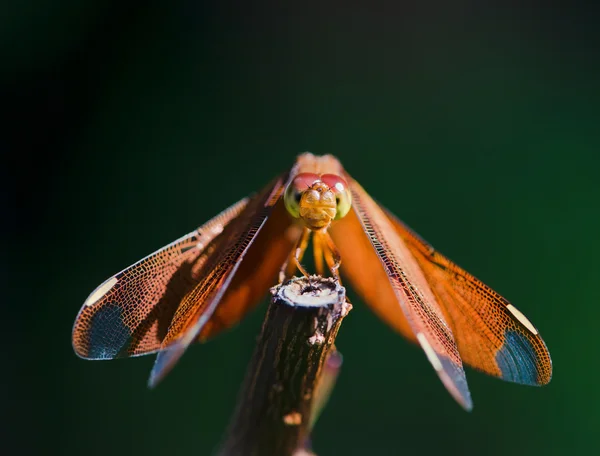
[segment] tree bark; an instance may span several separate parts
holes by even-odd
[[[325,403],[332,386],[331,381],[332,375],[327,366],[332,363],[339,370],[341,357],[334,356],[335,362],[326,364],[329,355],[335,352],[334,343],[340,324],[351,308],[350,304],[346,302],[345,289],[332,279],[312,275],[310,279],[296,278],[271,290],[272,298],[240,394],[237,406],[231,421],[225,441],[220,451],[220,456],[290,456],[297,452],[308,451],[305,447],[318,410],[313,411],[313,404],[318,409]],[[323,372],[326,380],[320,388]]]

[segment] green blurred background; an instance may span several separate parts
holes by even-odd
[[[75,314],[89,293],[108,276],[190,230],[290,166],[299,152],[333,153],[376,199],[383,203],[447,255],[510,299],[540,328],[553,356],[555,375],[549,386],[540,389],[504,383],[469,370],[467,375],[476,407],[466,414],[446,392],[422,353],[381,324],[351,292],[355,307],[341,329],[337,344],[346,358],[339,383],[313,434],[318,455],[533,455],[594,454],[599,449],[600,401],[597,326],[600,317],[599,258],[600,71],[598,13],[575,2],[553,10],[530,2],[404,2],[400,5],[376,6],[366,2],[282,5],[277,2],[148,2],[23,0],[0,6],[0,92],[5,118],[0,139],[4,238],[1,271],[8,297],[2,300],[3,360],[0,448],[1,454],[122,455],[209,455],[223,436],[264,312],[263,305],[235,329],[205,345],[194,346],[158,390],[145,389],[153,357],[107,362],[84,362],[71,350],[70,333]]]

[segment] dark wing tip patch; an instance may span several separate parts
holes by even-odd
[[[122,309],[116,305],[107,304],[98,310],[92,316],[89,324],[87,349],[80,346],[75,348],[76,353],[81,357],[88,359],[100,360],[105,359],[113,359],[119,356],[123,350],[127,349],[132,335],[131,330],[125,325],[123,320]]]
[[[551,380],[551,370],[544,369],[545,363],[540,359],[536,350],[528,338],[524,335],[517,331],[510,330],[505,333],[504,343],[496,355],[496,362],[501,371],[501,378],[504,380],[526,385],[539,386],[546,384]]]

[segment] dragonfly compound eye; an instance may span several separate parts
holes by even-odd
[[[298,190],[291,182],[286,189],[284,196],[284,203],[287,210],[294,218],[300,218],[300,205],[299,205],[302,195],[302,191]]]
[[[352,195],[345,180],[339,176],[332,174],[325,174],[321,176],[321,181],[327,185],[336,196],[336,214],[335,219],[342,219],[349,211],[352,204]]]

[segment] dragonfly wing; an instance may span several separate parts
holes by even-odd
[[[199,334],[199,339],[203,341],[236,324],[249,311],[264,298],[270,288],[277,283],[279,273],[283,264],[285,263],[302,231],[301,227],[293,222],[281,198],[275,205],[270,215],[249,247],[231,281],[223,297],[205,326]]]
[[[159,352],[149,380],[149,386],[154,387],[170,370],[193,341],[199,338],[203,339],[223,327],[237,321],[256,299],[266,292],[293,246],[295,230],[280,201],[284,189],[288,181],[287,176],[282,176],[251,200],[235,221],[226,227],[218,242],[215,252],[204,265],[198,285],[185,296],[175,314],[162,345],[163,351]],[[269,234],[279,233],[273,245],[273,250],[267,249],[261,252],[260,248],[269,247]],[[267,220],[272,212],[277,213],[274,224],[266,224]],[[273,256],[263,263],[254,263],[272,252]],[[265,231],[266,236],[258,236],[264,225],[268,225]],[[256,249],[251,250],[253,243],[260,238]]]
[[[347,266],[346,261],[355,242],[342,246],[337,240],[348,236],[347,228],[352,224],[360,223],[363,233],[355,235],[367,237],[379,260],[378,269],[363,266],[361,274],[351,278],[351,284],[358,289],[365,289],[369,284],[383,288],[377,292],[369,295],[376,299],[379,292],[386,299],[394,298],[392,302],[378,303],[373,300],[366,301],[379,314],[396,306],[400,308],[407,323],[396,324],[405,334],[409,328],[413,336],[421,347],[448,391],[467,411],[473,407],[461,358],[451,329],[431,288],[402,238],[398,235],[393,225],[381,208],[369,196],[360,185],[349,176],[346,177],[353,195],[353,210],[331,231],[342,256],[342,273]],[[387,277],[387,283],[381,282],[381,268]]]
[[[391,213],[387,212],[388,217],[424,272],[432,290],[443,307],[453,329],[461,356],[465,363],[478,370],[507,381],[530,385],[544,385],[550,381],[552,373],[552,364],[548,350],[538,331],[525,316],[504,298],[470,274],[436,251],[431,246]]]
[[[75,352],[81,357],[88,359],[109,359],[153,353],[159,350],[173,316],[182,298],[198,281],[197,272],[209,254],[212,241],[222,232],[225,226],[241,212],[248,202],[246,198],[230,207],[196,230],[173,242],[108,279],[89,295],[76,318],[72,335],[72,341]]]
[[[390,326],[414,343],[418,343],[417,339],[403,309],[398,303],[398,299],[390,283],[390,278],[370,240],[365,234],[363,227],[355,211],[350,211],[345,217],[335,222],[329,229],[330,234],[341,254],[342,261],[340,271],[343,277],[351,283],[352,287],[378,316]]]

